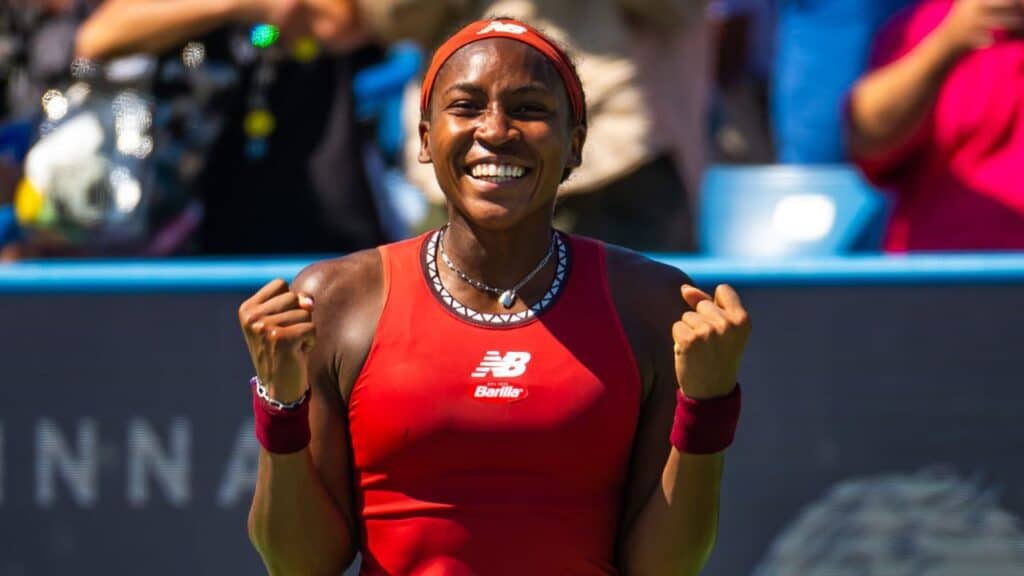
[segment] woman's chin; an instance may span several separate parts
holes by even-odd
[[[509,203],[477,198],[466,203],[461,211],[466,219],[476,226],[490,230],[501,230],[511,228],[523,220],[529,213],[529,206],[516,202]]]

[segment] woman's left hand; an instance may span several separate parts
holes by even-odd
[[[714,297],[689,284],[684,284],[681,289],[682,296],[691,309],[683,314],[680,320],[674,323],[672,331],[675,345],[675,371],[678,384],[686,396],[696,399],[712,398],[729,394],[735,385],[740,361],[751,327],[750,318],[735,290],[726,284],[717,286]]]

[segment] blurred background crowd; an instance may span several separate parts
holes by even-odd
[[[415,162],[418,82],[425,60],[441,38],[469,19],[498,15],[527,19],[558,40],[575,56],[587,94],[591,120],[583,165],[562,188],[555,221],[560,228],[647,251],[699,252],[712,255],[779,256],[867,251],[1024,250],[1024,183],[1016,175],[1024,153],[1024,0],[151,0],[1,0],[0,5],[0,259],[88,256],[157,256],[347,252],[406,237],[444,222],[443,199],[428,167]]]

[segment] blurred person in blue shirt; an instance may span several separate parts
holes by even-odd
[[[831,163],[847,161],[841,132],[841,114],[843,98],[854,82],[866,69],[871,43],[877,31],[887,18],[914,0],[778,0],[777,52],[771,98],[773,127],[779,161],[786,163]]]

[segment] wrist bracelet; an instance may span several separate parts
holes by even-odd
[[[693,454],[712,454],[723,450],[732,444],[741,411],[742,394],[738,383],[730,393],[721,397],[705,399],[694,399],[686,396],[677,389],[677,403],[673,425],[670,436],[670,443],[681,452]]]
[[[255,386],[256,394],[265,402],[275,409],[285,411],[298,409],[309,398],[310,390],[308,387],[299,399],[289,403],[285,403],[270,397],[267,389],[258,376],[253,376],[250,380],[250,385]]]
[[[297,401],[284,403],[269,397],[266,388],[256,376],[250,380],[252,392],[252,405],[254,416],[255,435],[263,448],[270,453],[283,454],[298,452],[307,446],[310,440],[310,432],[308,414],[310,392],[309,388]]]

